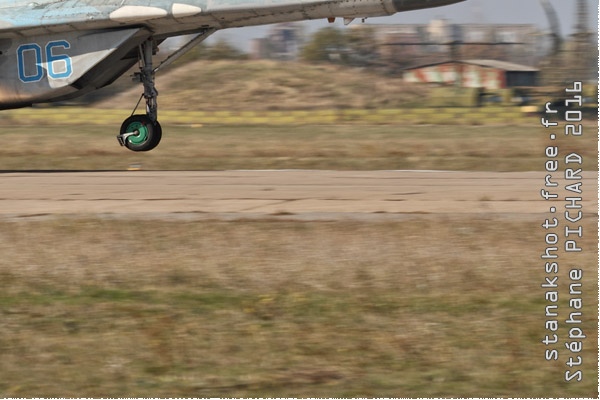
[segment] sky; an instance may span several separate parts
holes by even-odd
[[[422,10],[398,13],[392,16],[367,19],[367,23],[400,24],[409,24],[413,23],[424,24],[436,18],[444,18],[453,23],[534,23],[542,30],[549,31],[549,24],[545,14],[538,0],[468,0],[463,2],[447,6]],[[224,39],[244,51],[248,51],[251,39],[265,37],[269,27],[258,27],[234,28],[217,32],[209,39],[209,43],[220,39]],[[563,36],[573,33],[576,21],[576,0],[550,0],[558,16],[561,30]],[[589,14],[588,27],[593,30],[598,31],[598,0],[587,0]],[[306,31],[310,33],[327,26],[332,26],[325,20],[302,22]],[[334,24],[338,29],[344,26],[342,20],[338,18]],[[361,23],[357,18],[352,24]]]

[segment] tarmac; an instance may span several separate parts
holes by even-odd
[[[0,219],[15,219],[49,217],[55,216],[200,219],[289,218],[302,220],[375,219],[395,219],[418,215],[501,215],[517,218],[531,217],[538,218],[553,206],[564,214],[564,185],[572,182],[561,181],[558,188],[546,188],[561,195],[555,200],[544,200],[540,193],[545,187],[545,172],[513,172],[385,171],[246,170],[223,171],[143,171],[44,172],[0,172]],[[586,213],[598,215],[598,180],[596,172],[583,172],[581,204]]]

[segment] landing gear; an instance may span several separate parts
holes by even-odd
[[[154,51],[154,42],[151,38],[140,44],[140,72],[134,75],[135,79],[143,84],[144,92],[142,96],[146,101],[146,115],[142,114],[132,115],[124,121],[121,127],[120,132],[117,138],[121,146],[124,146],[133,151],[139,152],[153,150],[159,143],[162,136],[162,129],[160,124],[157,119],[158,115],[158,109],[157,100],[158,92],[155,87],[154,80],[155,70],[153,69],[152,58]]]
[[[162,129],[158,119],[158,108],[157,101],[158,91],[156,90],[154,78],[157,71],[173,62],[210,35],[216,31],[212,28],[207,28],[199,31],[188,43],[181,47],[158,65],[155,69],[153,66],[152,58],[156,51],[156,42],[153,38],[149,38],[142,43],[139,47],[140,72],[134,74],[134,80],[143,84],[144,91],[131,116],[124,121],[119,134],[117,138],[120,144],[133,151],[149,151],[156,147],[160,142],[162,135]],[[143,97],[146,102],[146,114],[134,114]]]

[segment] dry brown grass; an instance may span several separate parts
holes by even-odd
[[[0,170],[64,169],[69,170],[87,170],[126,169],[131,163],[141,164],[145,170],[185,170],[260,169],[281,168],[361,170],[401,169],[475,170],[488,171],[520,171],[543,170],[545,159],[544,148],[552,143],[543,127],[494,126],[482,127],[448,126],[265,126],[261,127],[227,126],[184,127],[164,126],[164,139],[156,150],[143,154],[130,152],[118,146],[114,129],[95,126],[78,127],[50,126],[43,129],[35,127],[4,127],[0,135],[4,144],[0,150]],[[597,136],[590,126],[585,136],[577,139],[568,138],[557,141],[562,153],[575,150],[584,156],[584,170],[597,170]]]
[[[421,105],[429,90],[421,85],[404,83],[400,77],[385,77],[365,69],[347,68],[330,65],[314,65],[296,62],[254,61],[196,61],[158,76],[157,83],[160,93],[159,101],[162,108],[173,110],[283,110],[349,108],[393,108],[406,105]],[[140,88],[136,85],[130,84],[131,89],[97,105],[104,108],[129,107],[136,103],[140,95]]]
[[[584,329],[588,336],[584,346],[584,381],[577,384],[563,382],[565,357],[554,363],[543,361],[544,307],[542,248],[544,231],[536,220],[417,216],[404,222],[189,221],[185,222],[90,219],[59,219],[0,223],[0,395],[14,397],[29,396],[199,396],[364,396],[597,397],[597,243],[595,218],[584,221],[584,252],[563,266],[562,277],[572,264],[584,268]]]

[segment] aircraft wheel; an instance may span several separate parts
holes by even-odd
[[[129,149],[137,152],[153,150],[160,142],[162,135],[162,128],[158,121],[154,122],[146,115],[139,115],[134,115],[126,119],[123,123],[120,130],[121,135],[137,131],[138,133],[134,135],[128,135],[124,141],[124,145]]]

